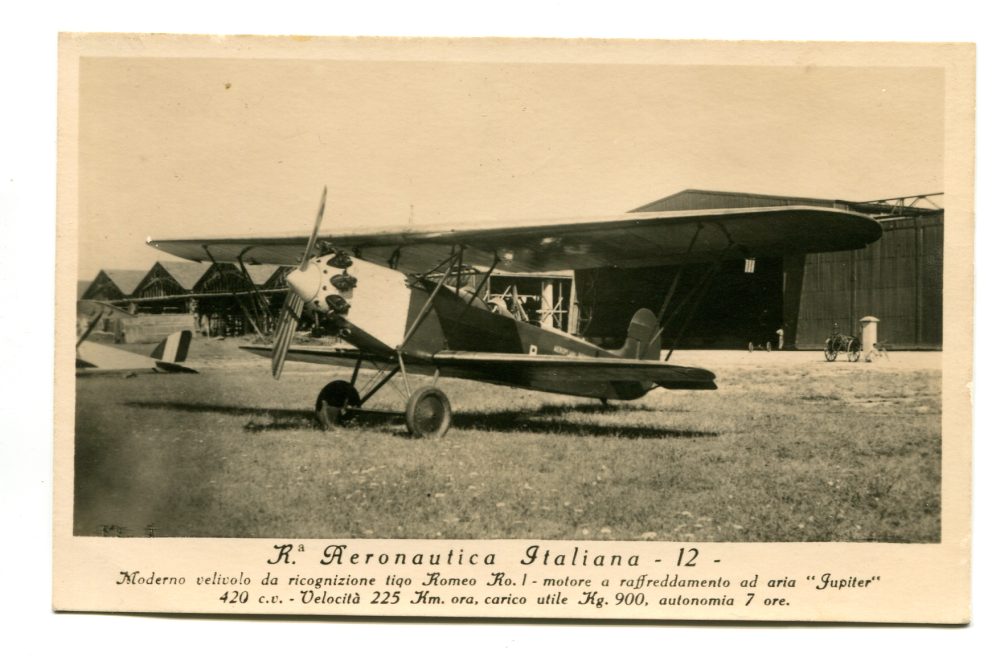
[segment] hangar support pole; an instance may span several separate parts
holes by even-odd
[[[553,292],[553,280],[549,279],[543,279],[541,286],[540,303],[541,313],[541,317],[539,322],[541,326],[550,328],[554,326],[555,302]]]
[[[577,299],[576,272],[574,272],[570,285],[570,291],[568,313],[567,332],[575,335],[579,335],[579,303]]]
[[[915,343],[923,344],[925,340],[923,324],[924,310],[923,302],[924,284],[924,276],[921,261],[924,251],[923,238],[924,229],[918,222],[914,229],[915,248],[914,253],[914,291],[915,295],[914,306],[915,312],[914,335]]]
[[[787,256],[782,259],[783,280],[782,285],[782,319],[785,347],[791,349],[796,348],[798,326],[804,280],[806,255],[799,255]]]

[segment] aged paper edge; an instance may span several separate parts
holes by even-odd
[[[124,594],[108,590],[108,576],[142,558],[147,568],[151,552],[163,563],[156,571],[194,575],[213,571],[263,574],[277,544],[306,544],[315,563],[324,544],[315,540],[111,539],[72,536],[74,376],[69,370],[76,271],[77,194],[76,147],[76,63],[80,57],[136,55],[147,57],[230,57],[407,59],[499,61],[612,61],[670,64],[784,64],[828,66],[926,66],[944,67],[946,74],[945,189],[948,193],[949,228],[946,232],[943,399],[942,541],[927,545],[857,544],[697,544],[704,555],[725,558],[733,576],[749,573],[791,574],[822,566],[849,573],[892,575],[891,588],[884,581],[878,600],[847,598],[817,607],[794,607],[774,616],[756,611],[753,620],[912,622],[963,623],[969,620],[969,577],[971,446],[971,361],[974,110],[974,50],[970,45],[689,42],[684,43],[528,40],[306,39],[238,37],[230,38],[64,35],[60,47],[58,170],[57,314],[54,497],[54,562],[53,603],[57,610],[156,612],[234,612],[191,590]],[[330,540],[362,553],[430,553],[461,549],[465,554],[494,552],[512,571],[528,546],[536,543],[568,552],[583,543],[519,540]],[[252,607],[238,613],[416,616],[469,616],[464,610],[362,607],[323,609]],[[661,542],[608,542],[587,544],[595,552],[673,557],[680,544]],[[742,610],[715,609],[711,618],[703,610],[678,607],[656,617],[674,619],[745,619]],[[476,617],[552,617],[547,611],[526,605],[516,609],[472,613]],[[559,618],[635,618],[635,614],[613,614],[580,607],[559,613]]]

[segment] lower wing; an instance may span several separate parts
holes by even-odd
[[[570,380],[620,382],[628,381],[654,383],[666,389],[716,390],[715,374],[705,369],[672,365],[658,361],[605,357],[510,354],[475,352],[460,352],[442,351],[434,355],[433,364],[444,372],[460,370],[470,371],[490,376],[492,380],[510,378],[528,378],[549,381]]]
[[[563,380],[654,383],[666,389],[717,390],[714,373],[704,369],[673,365],[653,360],[626,359],[609,357],[601,358],[578,356],[539,355],[475,352],[440,351],[428,360],[407,360],[407,370],[415,373],[428,374],[438,370],[445,376],[495,382],[518,382],[526,379],[551,382]],[[292,361],[352,367],[360,360],[378,367],[392,366],[395,361],[384,356],[369,355],[352,348],[300,345],[290,347],[286,359]],[[241,349],[265,357],[271,356],[271,347],[262,345],[243,345]]]
[[[364,363],[368,363],[380,368],[386,365],[392,365],[395,361],[382,356],[377,356],[364,353],[354,348],[346,348],[315,345],[293,345],[287,350],[286,360],[298,362],[349,367],[354,367],[359,359]],[[272,345],[240,345],[240,349],[265,358],[270,358],[272,354]]]

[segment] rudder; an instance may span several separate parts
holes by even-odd
[[[626,342],[615,354],[623,358],[653,360],[659,360],[660,354],[659,338],[660,332],[658,320],[655,314],[649,309],[641,308],[633,316],[628,328]]]
[[[171,334],[158,345],[151,354],[152,358],[169,363],[181,363],[186,360],[189,347],[192,338],[192,334],[190,330],[183,330]]]

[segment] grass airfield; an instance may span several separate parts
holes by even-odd
[[[821,352],[676,351],[670,362],[715,370],[718,392],[653,391],[642,399],[602,408],[597,402],[464,381],[440,380],[454,410],[454,426],[442,440],[410,439],[400,418],[367,417],[346,428],[324,433],[314,425],[312,409],[317,392],[330,380],[350,377],[350,370],[288,363],[281,381],[271,379],[268,361],[237,350],[238,340],[194,340],[189,361],[202,374],[97,376],[76,380],[75,533],[79,535],[317,538],[482,538],[752,542],[799,541],[937,542],[940,538],[941,378],[940,353],[896,353],[872,363],[825,362]],[[377,408],[403,409],[399,394],[387,386],[370,403]]]

